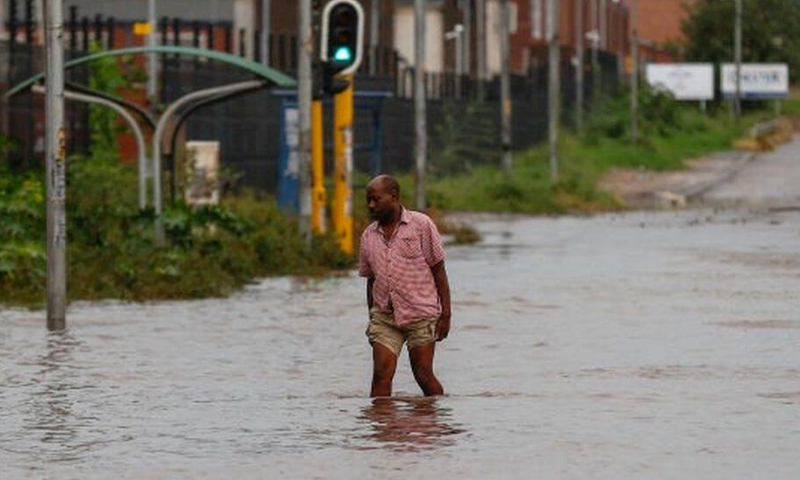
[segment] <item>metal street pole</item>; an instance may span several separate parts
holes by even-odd
[[[736,76],[734,104],[734,113],[737,123],[741,118],[742,111],[741,102],[741,74],[742,52],[742,11],[743,9],[742,0],[735,0],[735,20],[734,45],[735,67]]]
[[[634,145],[638,142],[638,52],[639,48],[638,43],[638,0],[633,0],[631,15],[631,37],[632,59],[631,82],[631,101],[630,105],[631,127],[631,140]]]
[[[456,63],[455,67],[456,73],[456,95],[458,99],[461,99],[463,94],[462,83],[464,72],[464,50],[463,46],[464,38],[464,29],[462,24],[457,24],[454,29],[456,34],[455,39],[455,49]]]
[[[148,71],[147,94],[148,100],[152,111],[154,111],[157,100],[157,53],[150,53],[148,56]],[[148,21],[150,28],[147,39],[148,47],[152,48],[156,47],[156,33],[157,29],[156,10],[156,0],[148,0]]]
[[[603,49],[606,50],[608,49],[607,38],[607,0],[600,0],[599,25],[600,44]]]
[[[598,49],[600,37],[598,23],[598,0],[590,0],[591,19],[592,41],[591,55],[592,69],[592,101],[596,102],[599,100],[601,76],[601,72],[599,62],[599,53]]]
[[[416,209],[425,210],[426,206],[424,189],[427,151],[425,74],[425,0],[414,0],[415,16],[415,58],[414,81],[415,113],[416,161]]]
[[[549,160],[552,180],[558,180],[558,162],[557,149],[560,99],[559,82],[560,71],[559,64],[560,60],[558,22],[558,0],[548,0],[547,9],[547,30],[549,54],[548,59],[548,71],[549,75],[548,88],[548,128],[549,150]]]
[[[575,22],[576,62],[575,69],[576,93],[575,115],[576,129],[579,133],[583,131],[584,86],[584,35],[583,14],[584,0],[575,0],[575,9],[576,7]]]
[[[45,114],[46,121],[45,136],[46,147],[47,229],[47,329],[52,330],[62,330],[66,328],[66,239],[67,239],[65,206],[66,202],[66,143],[64,123],[64,62],[63,39],[63,0],[45,0],[43,4],[45,17],[45,81],[46,89]]]
[[[261,62],[268,67],[270,63],[270,42],[269,42],[271,30],[271,0],[261,0]]]
[[[462,26],[463,24],[462,43],[462,58],[463,64],[462,72],[468,75],[471,71],[471,46],[472,42],[471,38],[472,32],[472,15],[471,0],[462,0],[463,2],[462,11],[463,19]]]
[[[505,174],[510,175],[513,167],[513,157],[511,148],[512,108],[512,104],[510,92],[510,60],[509,49],[510,17],[509,0],[501,0],[500,39],[501,71],[501,94],[502,116],[502,133],[501,137],[502,145],[502,163]]]
[[[476,75],[478,82],[478,99],[482,102],[485,98],[485,87],[484,82],[486,78],[486,15],[485,0],[475,0],[476,36],[476,66],[477,70]]]
[[[370,40],[369,44],[370,48],[370,75],[374,77],[377,73],[377,49],[379,32],[380,12],[380,0],[371,0],[370,25]]]
[[[297,50],[298,80],[297,92],[298,106],[298,127],[299,131],[298,148],[300,199],[299,233],[303,236],[307,247],[311,245],[311,149],[312,144],[311,133],[312,77],[311,61],[314,50],[314,44],[311,17],[311,0],[298,0],[298,34],[300,42]]]

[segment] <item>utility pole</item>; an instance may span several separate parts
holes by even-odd
[[[599,25],[599,32],[600,44],[603,49],[608,51],[607,34],[608,29],[607,26],[607,0],[600,0]]]
[[[638,143],[638,50],[638,0],[633,0],[631,15],[631,37],[632,59],[631,82],[631,101],[630,105],[631,125],[631,140],[633,144]]]
[[[380,13],[380,0],[371,0],[370,25],[370,75],[374,77],[377,73],[377,52],[379,31]]]
[[[599,100],[601,77],[601,72],[599,62],[599,53],[598,49],[600,37],[598,23],[598,0],[590,0],[590,9],[591,19],[590,23],[592,32],[592,46],[591,51],[592,73],[592,92],[593,102],[597,102]]]
[[[271,30],[271,0],[261,0],[261,62],[268,67],[270,63],[270,42],[269,42]]]
[[[298,129],[299,133],[298,146],[298,151],[300,194],[300,206],[299,233],[304,239],[306,247],[310,247],[311,243],[311,139],[312,73],[311,62],[314,46],[311,16],[311,0],[298,0],[298,25],[299,47],[297,51],[298,79]]]
[[[472,42],[471,38],[472,32],[472,15],[471,0],[462,0],[462,23],[463,27],[462,38],[462,73],[470,74],[471,70],[471,46]]]
[[[501,73],[502,134],[501,136],[503,157],[502,163],[505,173],[510,176],[513,166],[513,158],[511,144],[512,139],[511,135],[512,121],[512,104],[510,92],[510,64],[509,45],[510,23],[510,17],[509,0],[501,0],[500,39]]]
[[[425,183],[427,148],[426,113],[425,66],[425,0],[414,0],[415,16],[415,59],[414,82],[415,112],[416,162],[416,209],[424,211],[426,207],[424,187]]]
[[[478,83],[478,98],[481,102],[485,100],[485,94],[486,66],[486,15],[485,0],[475,0],[476,36],[476,66],[477,70],[476,75]]]
[[[584,86],[584,37],[583,14],[584,0],[575,0],[575,10],[576,8],[575,21],[576,63],[575,68],[576,94],[575,119],[576,129],[579,133],[583,131]]]
[[[147,94],[150,110],[154,112],[157,99],[157,53],[148,53],[148,71]],[[156,10],[156,0],[148,0],[148,17],[149,31],[147,39],[148,48],[156,48],[156,33],[157,29]]]
[[[558,180],[558,162],[557,149],[559,118],[560,97],[559,84],[560,70],[559,66],[560,60],[558,25],[558,0],[548,0],[547,9],[547,32],[549,53],[548,58],[548,71],[549,75],[548,88],[548,126],[549,148],[549,160],[552,180]]]
[[[742,112],[741,99],[741,74],[742,52],[742,11],[743,9],[742,0],[735,0],[735,18],[734,45],[735,67],[736,79],[735,84],[734,113],[736,121],[740,121]]]
[[[52,330],[62,330],[66,328],[66,242],[67,238],[65,205],[66,201],[66,143],[64,123],[64,62],[63,39],[63,0],[45,0],[43,4],[45,21],[45,73],[46,95],[45,113],[46,123],[46,142],[47,236],[47,329]]]

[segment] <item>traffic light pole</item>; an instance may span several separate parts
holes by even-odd
[[[349,87],[334,97],[335,118],[334,123],[334,192],[332,214],[333,227],[340,244],[342,251],[349,254],[353,252],[352,184],[350,179],[353,166],[353,122],[354,118],[353,97],[353,75],[345,75],[344,79],[349,82]]]

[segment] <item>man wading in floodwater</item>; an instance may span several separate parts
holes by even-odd
[[[444,262],[445,255],[438,229],[427,215],[404,208],[400,202],[400,189],[396,180],[389,175],[381,175],[371,180],[366,189],[366,201],[371,216],[375,221],[366,228],[361,238],[359,274],[367,279],[367,301],[370,318],[366,333],[372,346],[374,367],[371,391],[371,397],[390,396],[398,357],[404,342],[408,343],[409,356],[414,377],[426,396],[443,395],[443,390],[433,371],[435,344],[448,336],[451,317],[450,293]]]

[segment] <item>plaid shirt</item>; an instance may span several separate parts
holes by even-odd
[[[375,278],[373,289],[373,307],[383,312],[393,312],[396,323],[400,326],[439,315],[440,311],[439,298],[432,272],[431,267],[444,260],[445,254],[440,236],[436,227],[430,218],[424,214],[402,208],[401,218],[391,238],[387,240],[377,221],[372,223],[365,229],[361,239],[359,273],[362,277]]]

